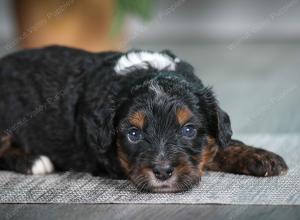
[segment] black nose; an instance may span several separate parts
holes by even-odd
[[[160,180],[165,180],[169,179],[172,175],[174,170],[174,168],[169,165],[155,165],[153,168],[153,172],[156,178]]]

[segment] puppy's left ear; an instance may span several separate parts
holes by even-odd
[[[227,113],[221,109],[217,104],[215,108],[215,109],[214,121],[214,123],[212,124],[215,136],[216,136],[220,147],[227,147],[231,139],[232,133],[231,124],[230,119]]]
[[[232,132],[230,119],[227,113],[220,108],[217,101],[214,96],[213,92],[210,88],[206,88],[201,91],[201,92],[195,94],[198,96],[199,100],[199,109],[206,115],[207,119],[207,126],[209,130],[210,135],[212,135],[216,140],[219,146],[223,148],[227,146],[231,140]]]

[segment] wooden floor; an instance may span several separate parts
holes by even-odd
[[[300,213],[300,206],[248,206],[226,205],[124,205],[85,205],[65,204],[43,205],[39,204],[27,205],[0,205],[0,219],[16,219],[31,220],[36,219],[40,220],[57,219],[61,220],[70,219],[75,219],[94,220],[98,219],[119,220],[137,220],[141,219],[170,220],[186,220],[193,219],[191,220],[203,219],[207,220],[218,219],[223,219],[264,220],[276,220],[289,219],[287,220],[299,219]]]

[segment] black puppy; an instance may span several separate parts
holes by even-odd
[[[46,174],[55,171],[65,171],[70,170],[88,172],[96,175],[108,174],[112,178],[129,178],[140,190],[155,192],[174,192],[186,190],[197,184],[205,169],[257,176],[271,176],[285,174],[288,168],[283,159],[274,153],[252,147],[231,139],[232,132],[229,117],[219,106],[210,88],[205,87],[195,75],[192,66],[180,60],[169,51],[155,52],[134,50],[126,53],[117,52],[93,53],[62,47],[48,47],[43,49],[25,50],[0,59],[0,169],[11,170],[28,174]]]

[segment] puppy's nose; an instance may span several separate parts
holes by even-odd
[[[168,179],[172,176],[174,169],[172,166],[166,164],[164,165],[155,165],[153,168],[153,172],[156,178],[163,181]]]

